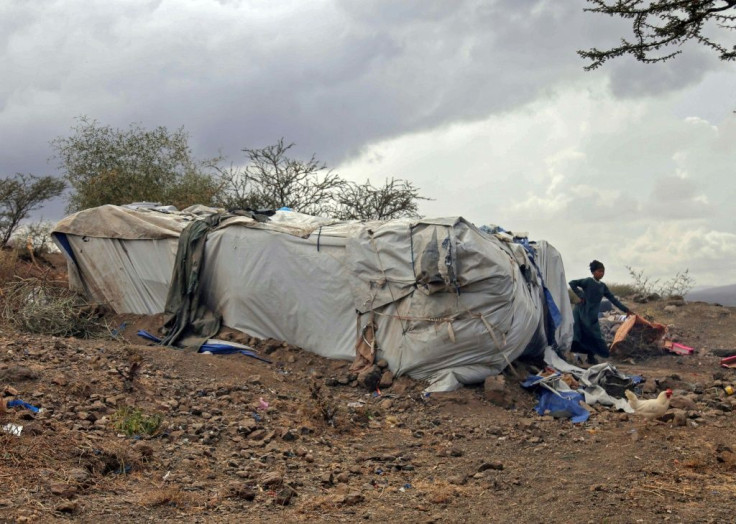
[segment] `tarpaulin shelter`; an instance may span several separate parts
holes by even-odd
[[[393,372],[432,382],[429,390],[450,390],[500,372],[511,362],[522,355],[541,355],[551,343],[568,351],[572,336],[572,317],[561,255],[548,242],[529,242],[509,234],[483,231],[461,217],[430,219],[402,219],[379,222],[344,222],[279,210],[265,222],[259,216],[222,215],[207,232],[201,259],[196,261],[202,303],[222,316],[223,325],[263,338],[276,338],[328,358],[369,361],[383,357]],[[111,205],[81,211],[58,222],[52,237],[68,258],[70,285],[94,301],[107,304],[117,313],[154,314],[164,311],[179,247],[179,237],[188,225],[212,216],[217,210],[198,206],[179,212]]]

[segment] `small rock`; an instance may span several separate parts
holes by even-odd
[[[357,380],[359,385],[363,387],[369,391],[375,391],[380,381],[382,376],[382,372],[379,367],[374,365],[361,372],[358,376]]]
[[[334,480],[332,472],[326,472],[321,476],[320,481],[322,485],[327,486],[331,486],[334,484]]]
[[[249,435],[249,439],[256,441],[264,440],[264,439],[267,435],[267,431],[263,429],[259,429],[254,431]]]
[[[484,398],[495,405],[506,408],[511,407],[513,403],[507,393],[505,379],[504,375],[488,376],[484,383]]]
[[[349,505],[355,505],[363,502],[365,499],[364,495],[358,492],[354,492],[345,496],[342,500],[342,504]]]
[[[282,437],[283,441],[291,442],[297,440],[299,437],[298,433],[290,429],[285,431]]]
[[[459,485],[463,485],[467,483],[467,479],[468,479],[467,475],[462,474],[460,475],[451,476],[447,479],[450,484]]]
[[[273,353],[278,349],[282,347],[283,342],[273,339],[268,339],[263,345],[261,349],[267,356]]]
[[[376,363],[376,364],[379,368],[384,369],[388,368],[388,362],[384,359],[379,359]]]
[[[292,488],[286,485],[284,488],[280,490],[276,496],[275,500],[275,504],[282,506],[290,505],[292,499],[297,496],[297,492]]]
[[[272,471],[264,474],[261,478],[260,482],[262,486],[267,487],[277,487],[283,484],[283,476],[280,472],[276,471]]]
[[[55,511],[63,513],[68,513],[72,514],[76,512],[78,508],[78,504],[76,502],[68,501],[69,502],[64,502],[55,507]]]
[[[480,465],[477,472],[483,472],[489,470],[496,470],[500,471],[504,469],[504,465],[500,462],[496,461],[491,461],[489,462],[485,462]]]
[[[341,472],[343,473],[339,473],[335,478],[335,482],[340,483],[347,484],[349,481],[349,473],[345,472]]]
[[[90,473],[86,469],[80,468],[72,468],[68,473],[69,478],[74,481],[78,483],[82,484],[86,482],[90,479]]]
[[[381,376],[378,386],[381,388],[390,388],[393,383],[394,378],[394,374],[389,370],[385,370]]]
[[[390,410],[393,405],[393,400],[391,399],[385,398],[380,401],[378,405],[380,409],[386,410]]]
[[[670,403],[670,407],[685,410],[697,410],[697,406],[695,402],[690,397],[684,396],[672,396]]]
[[[253,501],[256,496],[256,491],[252,487],[243,485],[236,483],[230,484],[229,492],[230,496],[242,499],[248,501]]]

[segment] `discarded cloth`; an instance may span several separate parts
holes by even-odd
[[[537,375],[529,376],[522,386],[526,388],[536,388],[539,403],[534,407],[538,414],[543,415],[548,414],[556,418],[570,418],[573,423],[581,423],[588,420],[590,413],[579,403],[585,400],[583,394],[569,389],[567,385],[562,379],[560,372],[544,377]]]
[[[632,414],[633,410],[629,405],[626,398],[618,398],[609,394],[600,384],[601,378],[606,377],[605,382],[615,382],[610,377],[616,377],[621,380],[630,379],[634,386],[643,380],[637,375],[628,376],[618,371],[615,367],[608,363],[603,363],[584,369],[573,365],[560,358],[554,350],[548,347],[545,351],[544,361],[547,365],[559,371],[572,374],[580,383],[581,387],[580,391],[584,394],[586,403],[590,405],[597,403],[613,407]]]

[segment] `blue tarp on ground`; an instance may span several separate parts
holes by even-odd
[[[579,403],[585,399],[582,394],[575,391],[554,391],[539,384],[545,377],[533,375],[528,377],[522,386],[526,388],[532,388],[536,387],[539,401],[535,409],[539,415],[548,414],[557,418],[571,418],[572,422],[579,423],[587,421],[590,413]]]
[[[230,354],[239,353],[262,361],[267,363],[271,363],[271,361],[251,351],[243,349],[239,347],[222,343],[205,343],[199,348],[198,352],[202,353],[207,352],[214,354]],[[162,342],[159,338],[151,334],[144,330],[139,330],[136,335],[159,344]]]

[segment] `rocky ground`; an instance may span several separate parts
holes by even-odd
[[[380,395],[360,387],[348,370],[349,362],[329,361],[284,344],[231,333],[222,336],[253,345],[271,364],[241,355],[202,355],[150,345],[135,335],[138,328],[155,331],[159,318],[121,317],[105,319],[112,328],[127,323],[124,332],[93,339],[61,338],[21,334],[3,328],[0,338],[0,393],[6,400],[19,399],[44,409],[38,414],[16,406],[0,414],[0,425],[23,426],[20,437],[0,430],[0,521],[167,521],[224,522],[375,521],[436,522],[480,521],[639,522],[730,522],[736,510],[736,415],[736,396],[727,395],[725,386],[736,385],[735,371],[719,367],[718,350],[736,348],[736,307],[660,302],[634,305],[637,312],[669,326],[673,337],[697,349],[693,356],[677,356],[646,348],[615,356],[611,361],[622,371],[646,377],[645,397],[670,386],[675,392],[668,421],[646,425],[631,415],[598,406],[584,425],[535,414],[535,397],[518,385],[523,365],[503,376],[501,397],[485,392],[483,385],[450,393],[422,395],[424,385],[407,378],[385,376]]]

